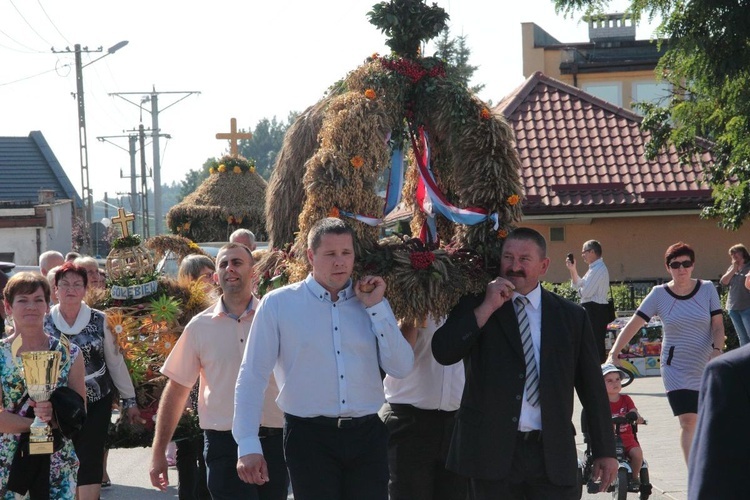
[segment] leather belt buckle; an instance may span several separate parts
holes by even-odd
[[[346,428],[348,428],[352,426],[353,418],[351,417],[341,417],[337,419],[337,428],[341,429]]]

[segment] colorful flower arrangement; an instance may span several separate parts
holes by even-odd
[[[146,424],[132,426],[121,421],[111,426],[108,440],[111,447],[150,446],[153,436],[155,415],[166,378],[160,375],[159,370],[174,347],[187,322],[198,312],[208,307],[210,300],[201,283],[195,282],[189,285],[182,285],[155,272],[152,259],[127,260],[129,253],[150,253],[149,247],[157,249],[161,252],[174,248],[182,255],[190,253],[192,247],[203,253],[193,242],[177,236],[162,236],[133,247],[127,246],[138,239],[131,237],[117,239],[107,259],[108,278],[106,295],[100,297],[100,302],[92,305],[105,312],[106,323],[121,351],[135,388],[137,403]],[[197,415],[185,414],[179,425],[179,433],[187,437],[200,431],[197,425]],[[113,268],[124,261],[129,261],[128,267]]]
[[[211,161],[208,165],[209,174],[215,174],[231,172],[235,174],[252,173],[256,173],[256,166],[254,158],[249,159],[239,156],[234,156],[226,155],[218,160]]]

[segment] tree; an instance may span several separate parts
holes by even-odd
[[[209,175],[208,167],[213,159],[209,158],[204,163],[202,169],[191,169],[186,175],[184,180],[180,184],[179,193],[177,202],[179,202],[194,191]]]
[[[240,154],[246,158],[255,160],[257,172],[262,177],[267,180],[269,179],[278,153],[280,151],[287,128],[295,121],[299,113],[295,112],[290,112],[285,123],[277,121],[275,115],[271,120],[264,118],[259,121],[252,133],[252,138],[248,140],[240,140],[239,149]]]
[[[683,161],[700,156],[707,146],[713,151],[714,163],[705,167],[705,180],[713,189],[713,206],[704,208],[703,216],[718,218],[720,227],[737,230],[750,213],[750,52],[750,0],[631,0],[627,11],[636,21],[646,14],[651,20],[658,16],[663,20],[657,30],[658,37],[669,39],[669,48],[657,66],[657,76],[671,84],[672,92],[665,106],[641,105],[645,115],[644,128],[652,132],[652,142],[647,146],[651,155],[668,145],[674,145],[682,155]],[[600,13],[609,5],[609,0],[553,0],[558,10],[568,14],[583,9],[588,16]]]
[[[472,50],[468,47],[466,35],[461,35],[455,38],[450,38],[450,31],[447,27],[436,42],[436,51],[435,56],[446,62],[446,72],[449,77],[453,77],[464,83],[470,91],[476,94],[485,88],[485,84],[480,84],[469,87],[469,84],[478,66],[469,65],[469,58]]]

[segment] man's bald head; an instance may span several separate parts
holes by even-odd
[[[53,268],[62,265],[65,261],[64,255],[57,251],[52,250],[44,252],[40,255],[39,260],[39,265],[42,276],[47,276],[48,272]]]

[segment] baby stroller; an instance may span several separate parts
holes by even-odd
[[[637,414],[633,410],[624,416],[617,416],[612,419],[615,430],[616,456],[619,463],[617,478],[606,491],[611,492],[614,500],[626,500],[628,492],[640,493],[639,500],[647,500],[652,492],[652,486],[649,479],[648,464],[644,458],[640,473],[640,486],[636,489],[629,489],[632,476],[632,469],[620,435],[620,425],[629,424],[637,438]],[[583,486],[587,485],[588,493],[598,493],[599,484],[593,482],[591,475],[593,464],[593,459],[589,441],[588,428],[585,412],[581,413],[581,425],[586,447],[583,461],[579,460],[578,476],[582,497],[583,491]]]

